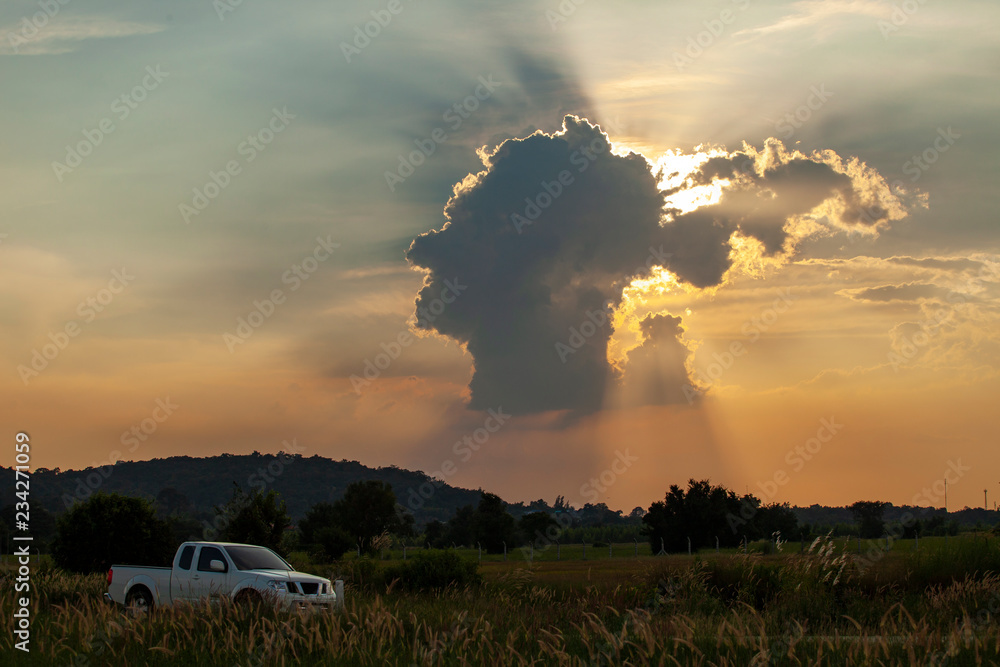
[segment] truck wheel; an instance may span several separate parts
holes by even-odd
[[[254,607],[259,605],[263,600],[262,596],[256,590],[250,589],[244,589],[237,594],[234,599],[235,604],[242,607]]]
[[[131,588],[128,593],[126,598],[125,605],[128,611],[133,615],[143,615],[152,612],[154,604],[152,595],[146,586],[138,585]]]

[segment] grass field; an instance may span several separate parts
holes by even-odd
[[[105,586],[104,575],[69,575],[44,564],[32,574],[32,653],[15,652],[9,632],[0,643],[3,664],[74,665],[295,665],[299,664],[418,665],[504,664],[611,665],[742,665],[857,664],[972,665],[1000,663],[1000,539],[922,539],[919,552],[907,543],[879,556],[843,549],[843,539],[820,543],[803,555],[797,543],[776,554],[714,554],[607,558],[607,547],[585,560],[488,560],[481,564],[482,585],[414,593],[384,575],[387,563],[351,560],[333,565],[308,565],[310,571],[347,580],[346,608],[337,614],[301,615],[224,605],[159,609],[149,618],[132,618],[100,602]],[[9,620],[14,610],[13,595],[5,594],[0,608]],[[14,574],[7,569],[0,585],[12,591]],[[619,545],[625,554],[635,545]]]

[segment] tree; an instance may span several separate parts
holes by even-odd
[[[443,542],[440,546],[450,546],[451,544],[462,545],[473,545],[476,541],[476,509],[471,505],[467,505],[458,509],[454,517],[448,521],[444,537]]]
[[[525,543],[533,543],[537,546],[542,547],[553,540],[548,534],[551,528],[558,529],[558,524],[548,513],[539,511],[526,514],[521,516],[518,522],[518,527],[522,535],[522,541]]]
[[[303,519],[299,521],[300,539],[301,545],[317,556],[331,560],[338,560],[348,551],[353,549],[356,545],[355,541],[340,525],[336,508],[331,503],[321,502],[311,507]]]
[[[744,538],[750,540],[770,538],[777,532],[786,537],[798,534],[798,521],[787,504],[762,505],[761,500],[750,494],[740,497],[724,486],[713,486],[706,480],[697,481],[691,478],[686,491],[672,484],[663,501],[653,503],[642,519],[644,526],[643,532],[648,536],[653,553],[657,553],[663,545],[667,552],[682,552],[687,550],[689,537],[693,549],[714,547],[718,538],[718,546],[727,547],[737,546]]]
[[[691,478],[686,492],[676,485],[671,485],[664,500],[652,504],[642,520],[654,554],[659,551],[662,543],[668,552],[681,552],[687,550],[689,537],[693,549],[715,546],[715,538],[719,539],[720,546],[734,546],[739,543],[746,532],[745,524],[751,522],[759,507],[759,500],[751,496],[743,501],[733,492],[722,486],[712,486],[708,480],[697,481]]]
[[[219,533],[220,541],[252,544],[266,547],[281,553],[281,542],[284,531],[290,521],[284,500],[273,489],[265,495],[257,488],[250,494],[246,493],[235,483],[233,495],[225,507],[216,510],[224,522]]]
[[[375,551],[375,539],[385,533],[412,534],[413,517],[397,509],[397,500],[390,484],[375,480],[353,482],[348,486],[343,497],[334,503],[332,511],[335,516],[336,524],[355,540],[360,542],[362,550],[371,553]]]
[[[431,520],[425,528],[424,538],[426,542],[438,548],[444,545],[446,530],[446,524],[438,520]]]
[[[139,498],[97,492],[84,501],[75,505],[57,519],[57,534],[52,551],[53,559],[60,568],[79,573],[104,572],[114,563],[158,566],[169,566],[176,546],[171,540],[169,528],[165,522],[157,518],[155,510],[149,501]]]
[[[476,509],[474,524],[475,539],[489,552],[498,552],[503,550],[505,543],[508,548],[514,546],[516,542],[516,521],[506,510],[506,503],[498,496],[488,492],[484,492]]]
[[[793,539],[800,535],[797,518],[787,503],[782,504],[772,503],[759,508],[751,523],[752,529],[748,535],[748,539],[769,539],[776,535],[780,535],[784,540]]]
[[[377,538],[385,533],[412,535],[413,516],[399,510],[391,485],[375,480],[352,482],[346,490],[344,496],[333,504],[321,502],[313,506],[299,523],[302,546],[333,560],[338,560],[349,550],[355,549],[359,542],[364,552],[373,553],[376,549]]]
[[[859,529],[860,537],[873,539],[881,537],[885,532],[883,515],[888,503],[880,501],[857,501],[849,507],[855,519],[859,525]]]

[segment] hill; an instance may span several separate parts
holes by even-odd
[[[372,468],[355,461],[337,461],[316,455],[306,458],[299,455],[263,455],[256,452],[249,455],[228,455],[200,458],[181,456],[145,461],[121,461],[112,466],[79,470],[37,469],[31,475],[31,499],[52,513],[61,513],[74,503],[99,490],[155,499],[159,496],[198,514],[210,514],[213,507],[227,502],[232,496],[234,483],[246,490],[277,491],[285,501],[293,521],[301,518],[311,506],[319,502],[332,502],[340,498],[349,484],[361,480],[379,480],[391,484],[399,502],[413,513],[418,525],[434,519],[448,520],[460,506],[478,503],[482,491],[465,489],[434,481],[423,472],[406,470],[395,466]],[[12,483],[4,488],[2,505],[14,503]],[[4,471],[13,478],[11,468]]]

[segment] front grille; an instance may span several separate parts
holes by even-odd
[[[317,595],[319,588],[319,584],[315,583],[299,582],[303,594],[308,595]]]

